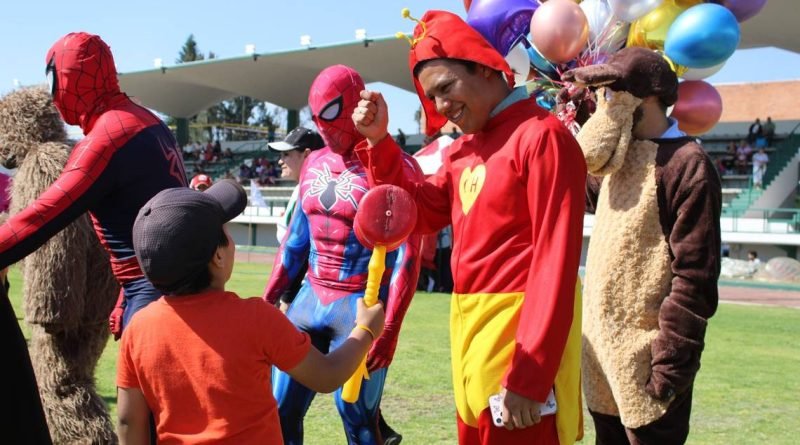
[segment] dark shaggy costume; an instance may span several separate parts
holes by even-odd
[[[83,215],[23,260],[25,320],[31,325],[30,352],[49,426],[54,443],[84,443],[101,444],[116,443],[116,437],[105,403],[95,390],[94,371],[109,336],[106,321],[115,301],[118,289],[109,265],[108,256],[96,238],[87,215]],[[47,92],[42,89],[22,89],[11,93],[0,102],[0,137],[3,157],[19,167],[11,188],[11,214],[17,213],[31,203],[58,178],[68,158],[70,148],[65,142],[64,128]]]
[[[720,235],[721,185],[713,165],[699,144],[672,129],[660,139],[636,140],[632,133],[636,111],[643,99],[655,95],[667,106],[677,101],[677,78],[661,55],[642,48],[627,48],[616,53],[606,64],[577,69],[564,74],[564,79],[588,86],[608,86],[597,93],[597,111],[585,124],[578,135],[590,175],[587,185],[587,208],[597,214],[588,252],[584,290],[583,356],[583,385],[588,407],[594,417],[598,444],[634,443],[661,444],[682,444],[688,435],[692,385],[700,364],[707,321],[715,312],[718,296],[717,283],[720,267]]]

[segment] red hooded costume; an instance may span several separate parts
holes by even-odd
[[[459,443],[551,443],[570,444],[582,435],[580,391],[580,284],[577,280],[582,237],[586,167],[580,148],[567,129],[532,99],[514,100],[517,91],[501,102],[484,127],[453,142],[439,171],[420,185],[403,175],[400,149],[389,136],[371,148],[363,141],[356,150],[367,167],[372,185],[387,183],[400,185],[414,194],[419,210],[417,231],[430,233],[452,223],[454,291],[451,308],[451,340],[454,390],[459,421]],[[510,87],[515,83],[509,66],[481,35],[452,13],[430,10],[416,27],[409,62],[412,73],[419,62],[432,59],[451,58],[473,61],[503,73]],[[544,416],[536,426],[510,431],[492,425],[487,398],[503,389],[543,403],[554,387],[558,406],[556,416]],[[414,82],[426,113],[427,133],[432,134],[446,122],[415,77]]]

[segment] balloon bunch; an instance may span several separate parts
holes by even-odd
[[[571,68],[602,63],[612,54],[626,46],[646,47],[662,53],[683,81],[679,88],[679,100],[672,112],[682,130],[693,135],[702,134],[715,125],[720,118],[722,109],[721,97],[714,87],[702,80],[718,72],[738,46],[740,38],[740,23],[756,15],[767,3],[763,0],[464,0],[468,23],[481,33],[506,59],[514,72],[517,85],[525,85],[540,105],[550,110],[555,106],[557,93],[564,85],[560,78],[561,73]]]

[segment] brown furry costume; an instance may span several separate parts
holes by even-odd
[[[584,151],[590,176],[587,191],[587,208],[597,214],[589,247],[584,285],[583,362],[583,384],[588,408],[595,413],[619,417],[625,428],[634,429],[651,425],[669,411],[671,403],[685,393],[690,400],[693,380],[699,368],[707,319],[715,312],[718,296],[717,285],[720,263],[720,233],[721,185],[713,165],[699,144],[687,137],[635,141],[632,134],[636,111],[643,98],[656,95],[667,106],[677,101],[677,79],[662,56],[642,48],[626,48],[613,55],[607,64],[575,69],[564,74],[564,80],[587,86],[608,86],[598,91],[597,112],[585,123],[577,138]],[[688,414],[686,410],[684,424],[688,435]],[[668,442],[679,443],[678,435]]]
[[[118,291],[118,286],[111,272],[108,256],[97,239],[88,216],[84,215],[68,226],[21,262],[24,279],[24,303],[25,319],[32,327],[30,351],[48,423],[54,443],[106,444],[118,442],[105,403],[95,390],[94,371],[109,336],[107,317],[113,307]],[[66,137],[63,124],[47,92],[39,88],[27,88],[14,91],[0,100],[0,157],[19,166],[11,187],[11,214],[16,213],[32,202],[58,178],[68,158],[70,147],[65,143]]]

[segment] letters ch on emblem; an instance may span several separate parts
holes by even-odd
[[[463,170],[460,178],[459,189],[459,196],[461,201],[463,214],[467,215],[478,196],[482,188],[485,181],[486,173],[485,165],[482,164],[477,166],[473,169],[468,167]]]

